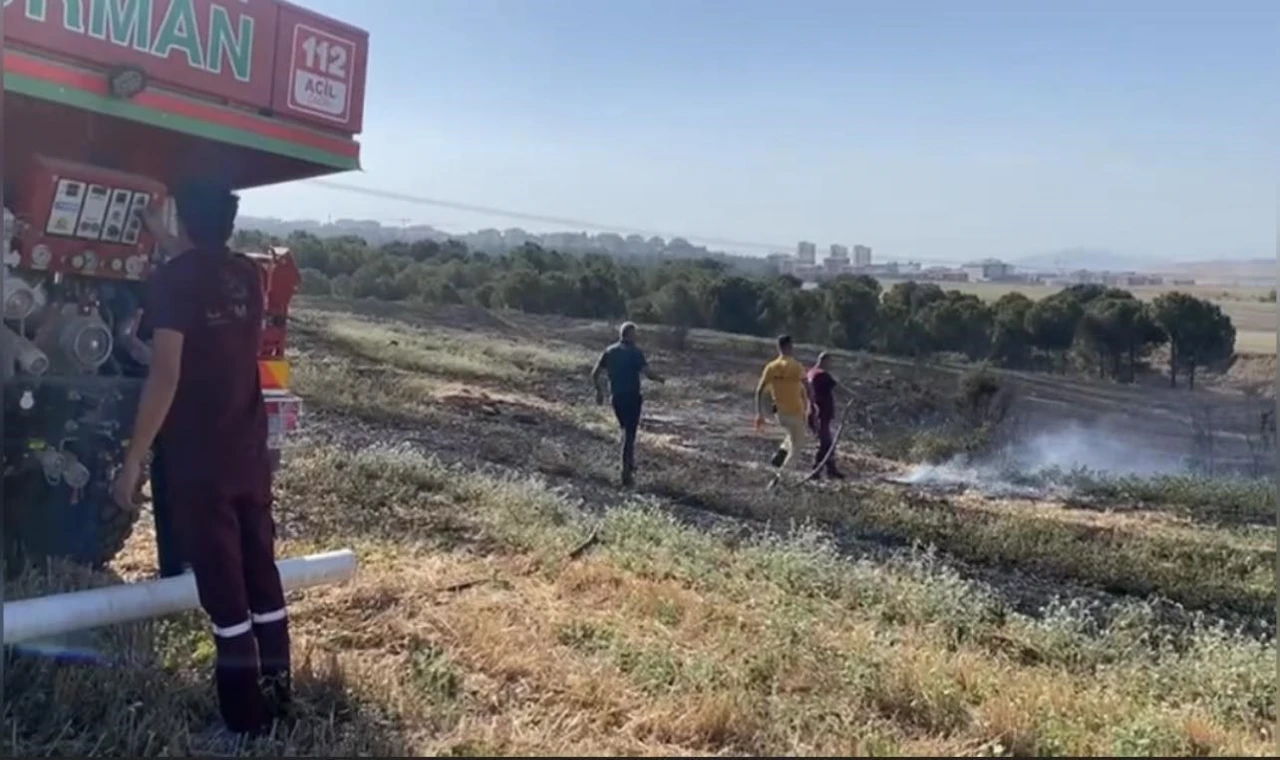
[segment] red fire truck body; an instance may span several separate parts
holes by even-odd
[[[109,489],[145,372],[133,333],[150,274],[163,258],[140,223],[139,212],[180,180],[209,176],[246,189],[358,169],[368,47],[368,33],[282,0],[6,0],[3,10],[5,251],[0,373],[4,379],[4,504],[7,540],[20,540],[29,555],[63,555],[97,564],[118,552],[133,520],[111,507]],[[287,249],[248,252],[261,268],[266,307],[259,371],[270,414],[272,448],[277,454],[301,414],[301,400],[288,391],[287,315],[300,275]]]

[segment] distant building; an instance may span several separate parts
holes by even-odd
[[[969,278],[968,274],[962,269],[951,268],[942,266],[933,266],[919,270],[919,278],[926,281],[949,282],[967,282]]]
[[[882,264],[877,264],[869,265],[863,273],[873,276],[879,276],[892,278],[901,275],[899,262],[893,261]]]
[[[1012,273],[1013,267],[1006,263],[997,259],[989,258],[983,260],[966,264],[961,268],[967,276],[969,281],[978,282],[985,282],[1000,281],[1008,279]]]
[[[811,266],[815,264],[816,260],[816,244],[808,241],[800,241],[797,246],[796,258],[801,264]]]
[[[470,246],[477,250],[492,254],[501,254],[508,249],[503,233],[497,229],[487,228],[473,233],[471,237]]]
[[[838,275],[848,273],[850,269],[848,258],[841,258],[829,257],[823,260],[823,268],[825,273],[829,275]]]
[[[821,270],[817,266],[803,264],[797,261],[793,260],[789,262],[791,268],[788,273],[806,282],[818,279],[821,274]]]
[[[858,269],[863,269],[871,266],[872,260],[872,251],[870,247],[862,245],[855,245],[853,249],[853,266]]]
[[[526,231],[520,228],[508,228],[502,232],[502,243],[508,250],[519,247],[528,242],[533,241],[534,237]]]
[[[1158,286],[1162,285],[1164,281],[1163,277],[1156,275],[1151,275],[1139,273],[1123,273],[1115,276],[1115,284],[1127,287]]]
[[[847,246],[836,244],[831,244],[829,249],[830,253],[823,263],[824,269],[826,273],[833,276],[843,274],[848,272],[850,267],[849,250]]]
[[[1112,287],[1127,287],[1158,286],[1164,284],[1164,278],[1157,275],[1129,272],[1118,273],[1104,271],[1082,270],[1076,270],[1065,275],[1050,279],[1051,283],[1064,286],[1090,284]]]

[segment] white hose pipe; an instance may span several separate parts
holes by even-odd
[[[194,575],[187,574],[176,577],[4,602],[3,608],[3,644],[11,645],[83,630],[153,618],[198,608],[199,604]],[[284,589],[288,591],[348,581],[354,577],[357,563],[354,553],[348,549],[281,560],[277,563]]]

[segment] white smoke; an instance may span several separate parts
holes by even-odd
[[[1046,490],[1065,490],[1064,477],[1079,473],[1097,476],[1150,478],[1187,472],[1182,457],[1154,443],[1148,438],[1132,434],[1117,426],[1101,423],[1088,426],[1072,422],[1022,438],[991,453],[975,458],[962,455],[943,463],[918,465],[894,480],[904,484],[940,487],[971,487],[992,495],[1045,494]]]

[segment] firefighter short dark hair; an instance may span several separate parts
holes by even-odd
[[[239,203],[239,196],[233,192],[229,185],[217,182],[195,180],[185,183],[174,190],[173,194],[178,218],[191,242],[198,246],[222,247],[233,236]]]
[[[793,344],[793,338],[788,334],[783,334],[777,338],[777,345],[780,350],[785,350],[791,348]]]

